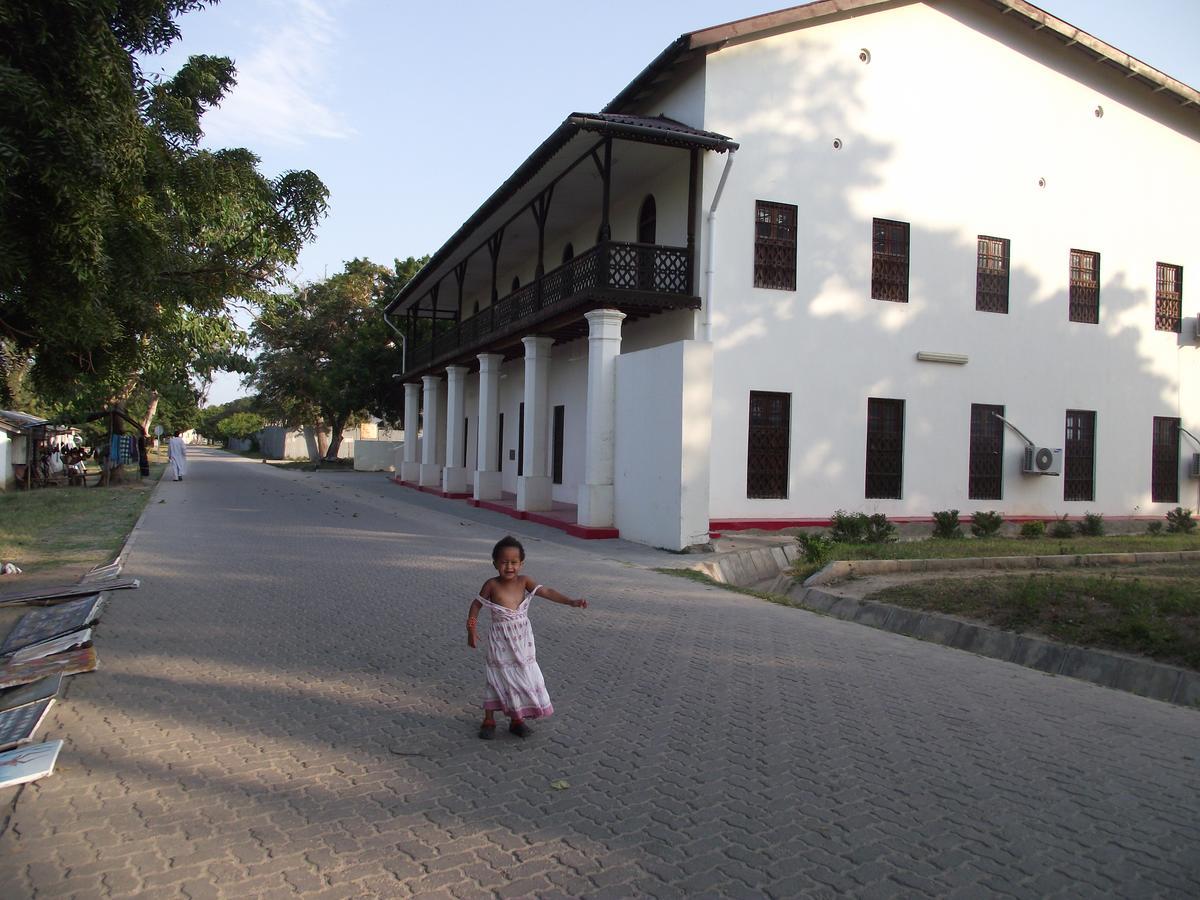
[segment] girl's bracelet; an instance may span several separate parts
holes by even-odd
[[[476,618],[468,618],[467,623],[468,627],[475,627],[477,620]]]

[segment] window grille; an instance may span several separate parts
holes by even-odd
[[[790,393],[780,393],[751,391],[749,403],[749,424],[747,466],[747,497],[753,499],[786,498],[788,494],[790,434]]]
[[[871,294],[872,299],[907,303],[909,299],[909,223],[880,219],[873,219],[872,287]]]
[[[796,290],[796,235],[797,207],[793,205],[756,200],[754,287],[788,290]]]
[[[1160,262],[1157,265],[1156,281],[1155,330],[1178,333],[1182,332],[1182,267]]]
[[[1009,240],[982,235],[978,236],[976,310],[982,311],[1007,314],[1009,303]]]
[[[1152,451],[1152,502],[1179,503],[1179,471],[1180,459],[1179,434],[1181,422],[1180,418],[1164,417],[1154,417],[1153,422]]]
[[[865,493],[866,498],[888,498],[897,499],[901,497],[903,459],[904,400],[895,399],[868,398],[868,405]]]
[[[1064,500],[1093,501],[1095,493],[1094,474],[1095,432],[1095,411],[1068,410],[1066,414],[1066,431],[1063,468],[1064,488]]]
[[[971,404],[968,498],[1002,500],[1003,422],[997,416],[1004,416],[1004,406],[977,404]]]
[[[1069,321],[1098,325],[1099,315],[1100,253],[1071,249],[1070,257]]]

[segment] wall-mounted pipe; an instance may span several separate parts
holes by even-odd
[[[729,149],[722,174],[715,193],[707,216],[708,226],[707,238],[705,242],[705,286],[704,307],[705,313],[703,327],[705,341],[712,341],[712,315],[714,291],[715,253],[717,231],[716,226],[717,211],[733,161],[735,150]]]

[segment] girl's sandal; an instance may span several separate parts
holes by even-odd
[[[532,729],[522,721],[510,722],[509,729],[510,733],[522,738],[530,737],[533,734]]]
[[[481,726],[478,735],[480,739],[489,740],[494,739],[495,729],[496,727],[494,722],[485,722]]]

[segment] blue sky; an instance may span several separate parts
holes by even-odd
[[[418,2],[411,0],[226,0],[181,18],[183,37],[167,54],[143,61],[146,71],[172,74],[189,54],[208,53],[233,57],[238,69],[238,85],[222,105],[205,116],[206,146],[245,146],[260,156],[266,174],[304,168],[313,169],[331,190],[331,210],[314,243],[305,249],[293,278],[304,283],[340,270],[344,261],[361,255],[380,263],[433,252],[571,111],[598,111],[656,55],[682,33],[787,6],[770,0],[610,0],[602,4],[541,0]],[[1200,0],[1044,0],[1042,8],[1189,85],[1200,86],[1200,59],[1193,47],[1200,30]],[[244,393],[236,376],[222,375],[209,392],[209,403],[223,403]]]

